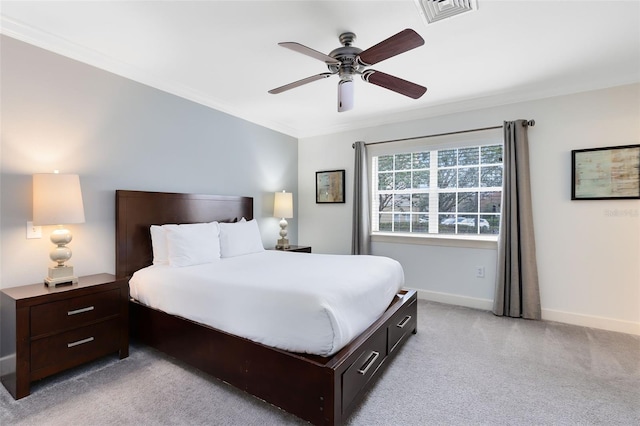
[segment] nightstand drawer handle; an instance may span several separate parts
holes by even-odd
[[[68,311],[68,316],[69,316],[86,312],[94,310],[94,306],[90,306],[88,307],[87,307],[71,311]]]
[[[357,372],[360,374],[365,374],[371,367],[379,355],[379,352],[373,351],[372,352],[367,359],[363,365]]]
[[[68,349],[69,348],[83,344],[88,343],[94,340],[94,337],[89,337],[75,342],[69,343],[67,345]]]
[[[409,316],[406,316],[401,322],[397,324],[398,329],[399,328],[403,328],[408,322],[413,317]]]

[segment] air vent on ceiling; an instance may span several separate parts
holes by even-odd
[[[418,8],[420,13],[428,24],[467,12],[477,10],[477,5],[476,0],[414,0]]]

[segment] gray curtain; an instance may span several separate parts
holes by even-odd
[[[370,254],[370,205],[368,185],[367,156],[366,146],[364,142],[360,141],[354,144],[355,154],[353,203],[352,238],[352,254],[357,255],[363,255]]]
[[[531,200],[527,129],[528,123],[524,119],[504,123],[504,153],[503,198],[498,249],[496,284],[493,313],[500,316],[519,317],[530,319],[541,319],[541,312]]]

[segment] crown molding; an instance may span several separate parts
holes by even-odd
[[[74,60],[93,66],[100,69],[171,94],[197,103],[250,122],[297,138],[297,131],[283,124],[247,115],[240,111],[209,97],[198,91],[186,86],[164,79],[150,71],[142,69],[63,38],[0,14],[0,33],[10,37]]]
[[[463,99],[390,113],[386,112],[359,119],[353,118],[344,123],[336,124],[320,123],[316,126],[298,129],[273,120],[267,120],[262,117],[247,114],[239,109],[230,107],[222,102],[190,87],[162,78],[151,71],[142,69],[45,31],[0,14],[0,33],[24,42],[154,88],[197,103],[272,130],[298,139],[336,133],[352,131],[360,129],[433,117],[524,102],[623,85],[639,83],[638,75],[620,77],[614,81],[602,81],[550,87],[544,90],[534,87],[524,87],[509,92],[495,93],[470,99]]]

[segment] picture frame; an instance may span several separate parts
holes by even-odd
[[[640,145],[615,146],[587,149],[571,150],[571,169],[572,177],[571,200],[607,200],[630,199],[640,199]]]
[[[327,171],[320,171],[316,172],[316,204],[326,204],[345,203],[345,170],[331,170]]]

